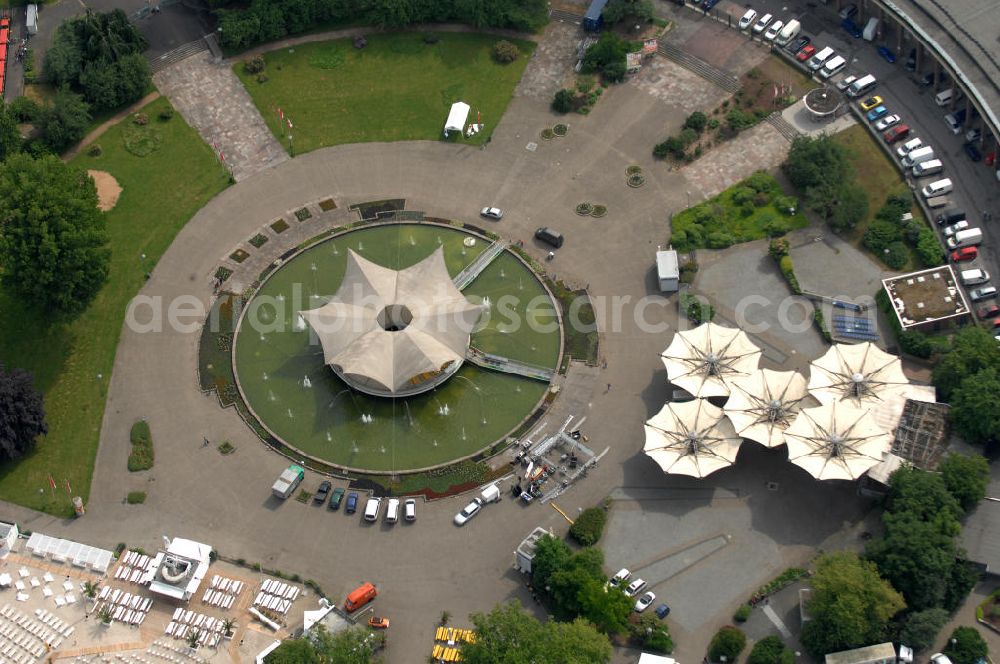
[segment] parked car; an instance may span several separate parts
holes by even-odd
[[[498,220],[502,218],[504,213],[501,209],[494,207],[484,207],[481,211],[481,216]]]
[[[373,522],[377,520],[381,507],[381,497],[370,497],[365,505],[364,518],[366,521]]]
[[[404,505],[404,519],[411,522],[416,520],[416,514],[415,510],[416,502],[414,498],[410,498],[405,500]]]
[[[322,480],[313,497],[314,503],[323,503],[326,499],[332,487],[331,481],[326,480]]]
[[[471,502],[464,507],[454,518],[454,523],[458,526],[462,526],[479,513],[483,505],[483,501],[479,498],[474,498]]]
[[[863,34],[862,29],[851,19],[843,19],[840,26],[854,38],[861,38]]]
[[[354,514],[356,511],[359,498],[358,493],[353,491],[347,494],[347,500],[345,508],[345,514]]]
[[[983,320],[995,318],[1000,314],[1000,305],[993,304],[981,307],[977,311],[977,317]]]
[[[773,15],[769,13],[766,13],[755,23],[752,29],[755,34],[760,34],[764,32],[767,27],[771,22],[773,18]]]
[[[815,54],[817,50],[815,46],[811,44],[806,44],[802,49],[797,52],[796,56],[796,60],[800,62],[805,62],[811,58]]]
[[[329,503],[328,504],[330,509],[335,510],[339,509],[345,495],[345,489],[337,486],[330,495]]]
[[[671,610],[669,606],[664,603],[662,603],[656,607],[655,612],[658,618],[663,619],[668,616]]]
[[[875,124],[876,131],[884,131],[900,122],[901,118],[898,114],[891,114],[884,117]]]
[[[860,102],[859,106],[862,111],[868,111],[882,104],[883,100],[880,96],[874,95]]]
[[[970,225],[968,220],[961,220],[948,226],[943,229],[943,233],[946,237],[950,237],[959,231],[967,229]]]
[[[553,247],[557,248],[561,247],[564,241],[562,234],[555,230],[548,227],[541,227],[536,230],[535,234],[535,238]]]
[[[951,260],[955,262],[961,262],[973,260],[978,257],[978,249],[974,245],[969,247],[963,247],[952,252],[950,255]]]
[[[997,288],[994,286],[984,286],[982,287],[973,289],[969,291],[969,296],[972,301],[979,301],[997,297]]]
[[[907,137],[911,130],[909,126],[905,124],[900,124],[891,128],[883,134],[883,138],[887,144],[892,144]]]
[[[807,36],[801,36],[796,40],[791,42],[786,46],[786,50],[790,53],[797,54],[810,44],[811,38]]]
[[[373,616],[368,619],[368,626],[374,629],[388,629],[390,624],[389,619],[384,617]]]
[[[634,609],[637,612],[643,612],[656,600],[656,594],[650,591],[645,593],[636,601]]]
[[[837,89],[841,91],[845,91],[858,77],[854,75],[850,75],[845,77],[836,84]]]
[[[764,39],[770,41],[775,40],[777,36],[780,32],[784,26],[784,21],[778,20],[770,24],[764,34]]]
[[[901,159],[907,156],[911,151],[924,146],[923,141],[919,137],[915,137],[908,140],[902,145],[896,149],[897,156]]]
[[[893,64],[895,63],[897,58],[894,52],[885,46],[881,46],[877,48],[878,54],[884,58],[888,63]]]
[[[874,122],[888,114],[888,109],[884,106],[879,106],[867,112],[866,116],[869,122]]]
[[[967,131],[965,136],[967,141],[972,142],[978,141],[981,137],[981,130],[978,128],[972,128]]]
[[[971,142],[968,142],[963,145],[963,149],[971,161],[976,162],[981,161],[982,157],[981,153],[977,147]]]
[[[701,4],[701,9],[706,12],[711,10],[717,3],[718,5],[719,0],[704,0]]]
[[[644,590],[647,584],[643,579],[639,578],[640,579],[636,579],[629,584],[625,590],[625,594],[631,597],[633,597],[643,590]]]
[[[956,223],[967,218],[964,210],[956,208],[951,208],[935,216],[935,220],[938,225],[948,225]]]
[[[931,656],[930,660],[931,664],[952,664],[951,660],[945,655],[941,653],[936,653]]]
[[[751,26],[756,19],[757,15],[756,11],[752,9],[748,9],[745,13],[740,19],[738,24],[739,30],[745,30]]]
[[[622,583],[627,582],[631,578],[632,574],[627,568],[621,568],[609,581],[609,585],[613,587],[621,586]]]
[[[858,8],[856,4],[847,4],[840,12],[840,18],[843,20],[851,19],[858,14]]]

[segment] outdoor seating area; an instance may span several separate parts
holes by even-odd
[[[45,559],[60,563],[70,562],[73,566],[90,569],[105,574],[113,558],[113,552],[72,541],[48,536],[35,532],[29,538],[24,548],[33,555]]]
[[[73,664],[116,664],[120,662],[127,664],[159,664],[163,662],[207,664],[206,660],[190,650],[187,646],[177,646],[166,640],[156,640],[145,651],[139,652],[85,655],[78,656],[69,661]]]
[[[31,593],[39,588],[43,598],[53,600],[57,608],[76,603],[79,599],[75,593],[83,591],[83,583],[79,587],[68,577],[60,584],[55,586],[56,579],[50,572],[46,572],[39,577],[38,571],[33,571],[22,565],[17,572],[17,580],[13,579],[9,573],[0,574],[0,590],[13,586],[16,592],[15,599],[20,602],[28,602],[31,598]]]
[[[470,629],[442,627],[437,628],[435,635],[435,642],[431,655],[434,660],[440,662],[455,662],[462,661],[461,653],[459,647],[459,643],[475,643],[475,632]]]
[[[210,583],[210,587],[205,590],[202,598],[202,602],[209,605],[226,609],[231,608],[240,593],[246,584],[242,581],[218,575],[214,575]]]
[[[129,550],[123,555],[120,563],[114,573],[114,578],[120,580],[141,585],[148,585],[152,580],[157,564],[154,558],[136,551]]]
[[[104,586],[98,594],[98,602],[95,609],[99,616],[106,612],[111,621],[116,621],[135,626],[141,625],[153,605],[153,600],[143,596],[126,592],[109,586]]]
[[[287,613],[291,605],[300,594],[300,589],[296,586],[275,580],[267,579],[262,582],[261,587],[254,600],[253,605],[283,615]]]
[[[6,603],[0,610],[0,662],[15,662],[19,664],[27,664],[45,656],[49,650],[58,648],[64,639],[73,634],[74,628],[66,625],[62,620],[39,609],[37,618],[13,608]]]
[[[219,619],[179,607],[175,611],[165,630],[165,634],[175,639],[192,639],[192,634],[196,634],[197,645],[216,648],[222,638],[224,630],[224,621]]]

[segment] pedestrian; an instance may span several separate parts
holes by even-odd
[[[208,447],[210,444],[210,442],[208,438],[203,436],[203,447]]]
[[[612,386],[611,383],[608,383],[606,387],[606,394],[608,391],[609,393]]]
[[[769,604],[769,598],[765,596],[764,601],[765,606],[768,606]]]

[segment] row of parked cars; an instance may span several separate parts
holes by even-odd
[[[320,504],[327,502],[329,509],[338,511],[343,503],[345,514],[352,514],[356,513],[360,498],[358,492],[352,491],[348,492],[342,487],[333,488],[330,480],[323,480],[313,495],[314,502]],[[386,523],[394,523],[398,521],[401,513],[406,521],[416,521],[416,499],[409,498],[402,501],[396,498],[390,498],[386,501],[386,508],[384,519]],[[367,500],[364,512],[364,519],[370,522],[378,521],[383,499],[379,497],[372,497]]]
[[[608,582],[608,586],[619,588],[629,597],[634,597],[647,588],[647,582],[639,577],[631,581],[632,572],[626,568],[621,568]],[[634,606],[634,610],[639,613],[643,612],[656,601],[656,595],[651,591],[647,591],[638,598]],[[670,608],[666,603],[662,603],[655,608],[656,615],[661,619],[665,618],[670,612]]]

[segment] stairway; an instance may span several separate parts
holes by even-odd
[[[716,67],[690,54],[671,44],[660,41],[657,53],[687,69],[732,94],[738,92],[741,86],[737,78],[732,74]]]
[[[180,46],[157,57],[150,60],[151,69],[154,74],[170,65],[185,59],[191,56],[209,49],[209,46],[205,38],[201,38]]]
[[[584,16],[581,14],[559,9],[552,9],[550,12],[550,18],[555,21],[566,22],[577,24],[581,23]]]
[[[766,117],[766,122],[773,126],[784,138],[791,142],[797,137],[800,136],[800,132],[784,118],[780,112],[776,111]]]

